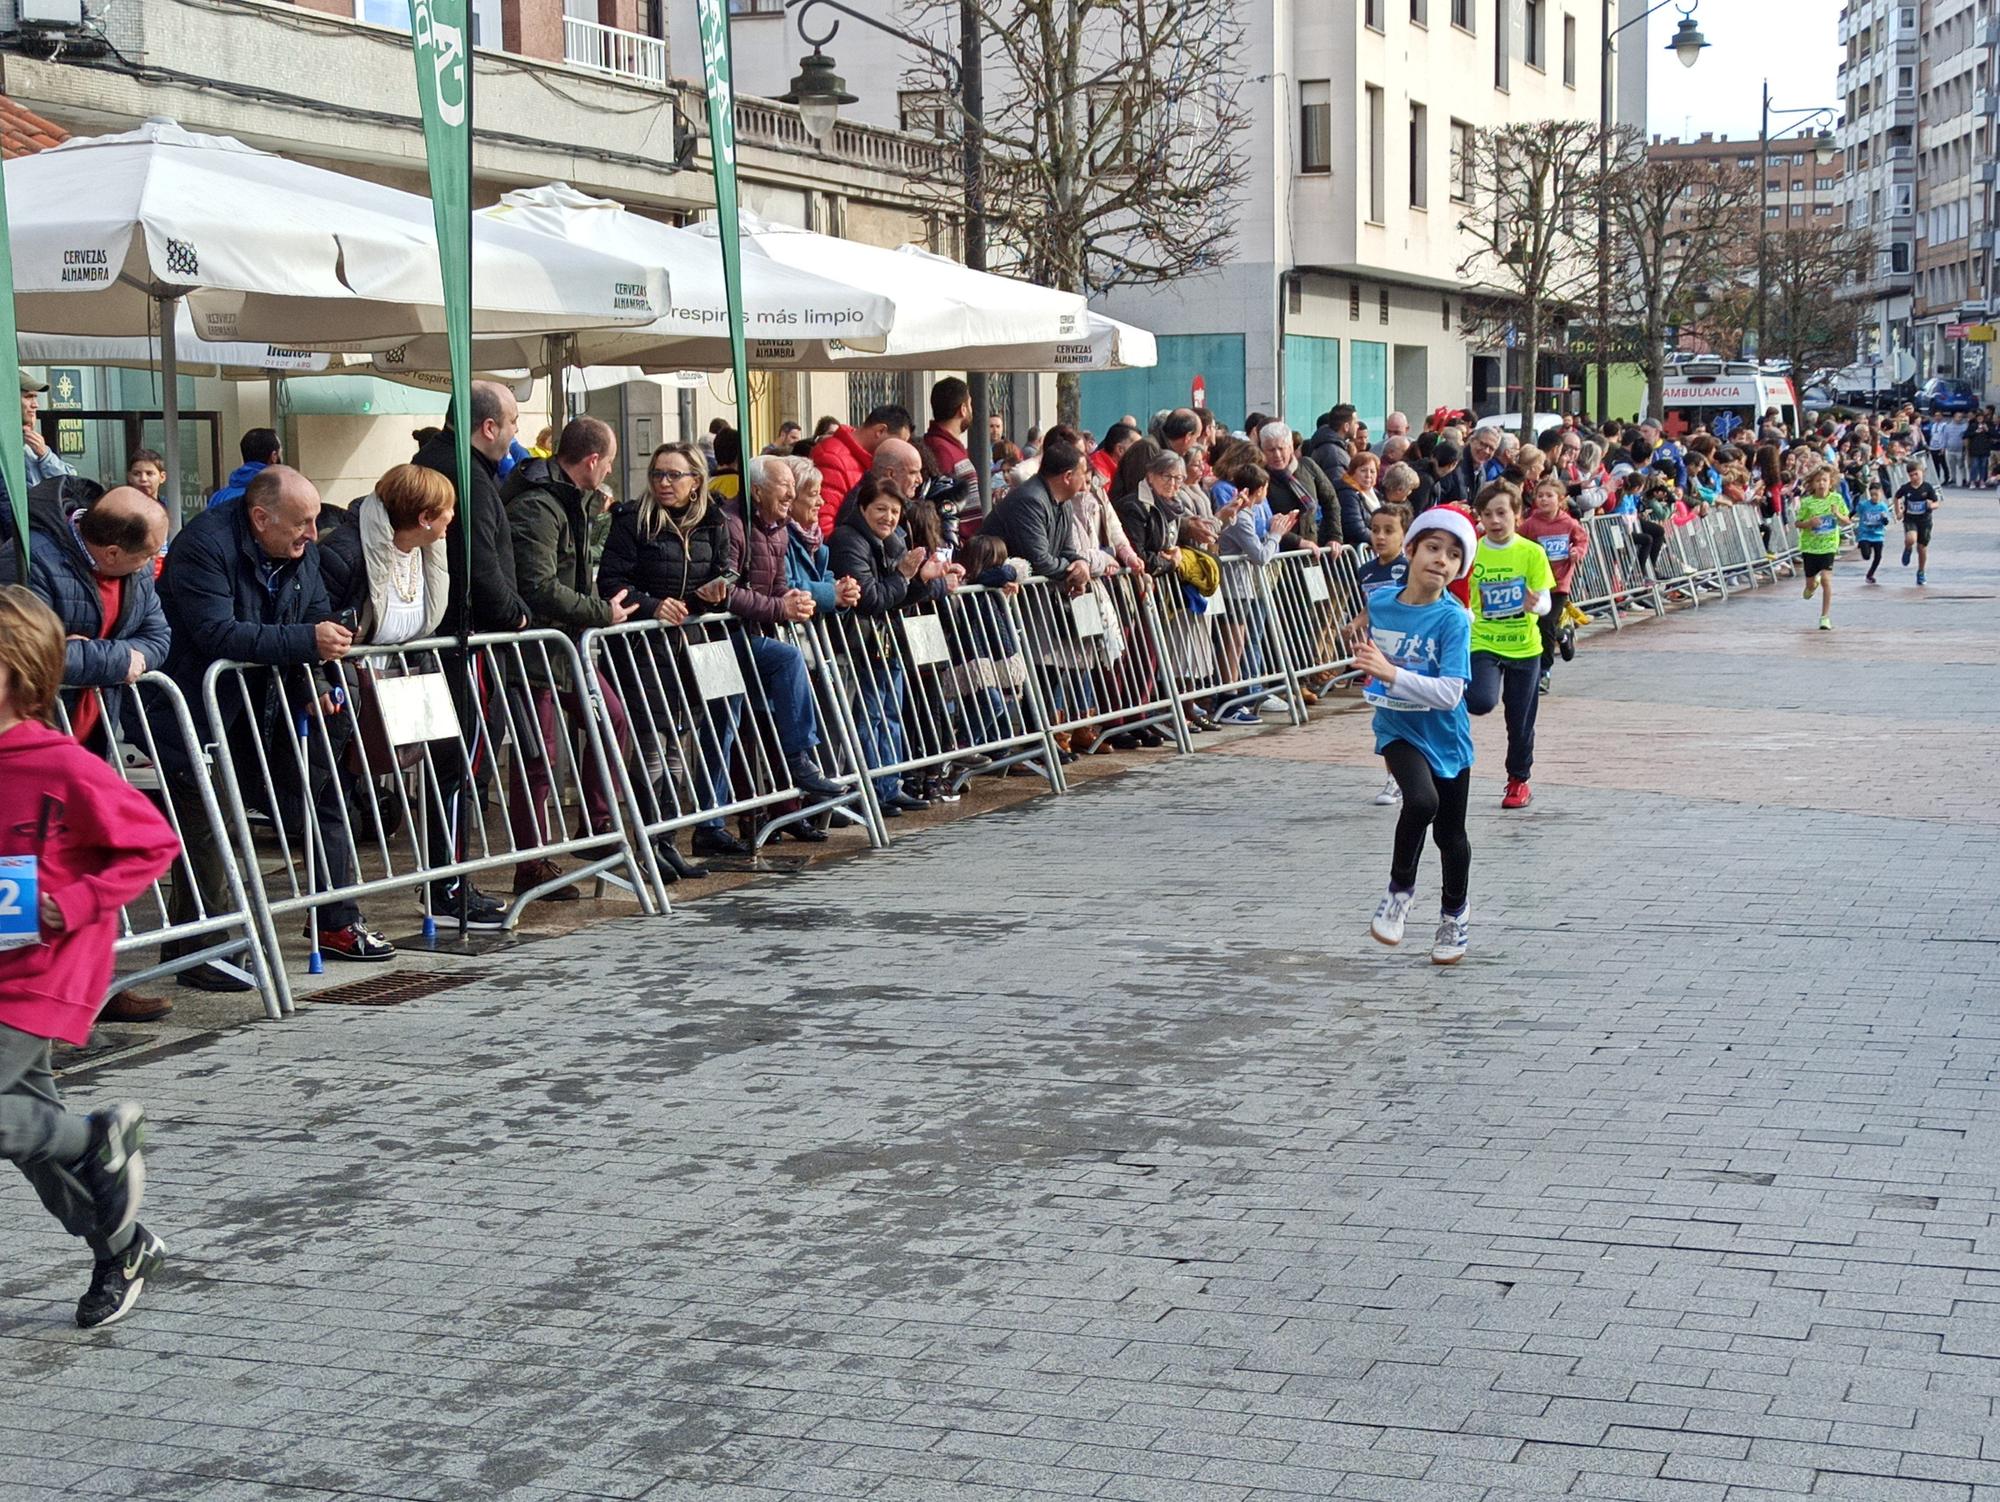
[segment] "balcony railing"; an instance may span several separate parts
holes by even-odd
[[[567,63],[594,71],[642,82],[663,89],[668,85],[668,54],[665,40],[567,15],[564,19],[564,58]]]

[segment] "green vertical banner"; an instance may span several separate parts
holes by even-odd
[[[444,302],[456,444],[456,481],[468,580],[473,571],[472,460],[469,442],[471,374],[471,288],[472,66],[467,40],[470,34],[470,0],[411,0],[411,30]],[[461,635],[470,634],[470,588],[458,628]]]
[[[741,241],[733,124],[733,69],[730,40],[728,0],[698,0],[698,13],[725,286],[741,448],[747,475],[747,460],[755,452],[749,427],[751,412],[741,268]],[[747,514],[749,491],[747,482],[741,487]]]
[[[22,425],[0,419],[0,478],[4,479],[14,525],[19,583],[26,584],[29,558],[28,502],[25,477],[25,445]],[[4,187],[0,187],[0,371],[18,368],[18,333],[11,252],[11,240]]]

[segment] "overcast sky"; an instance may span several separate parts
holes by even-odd
[[[1752,139],[1758,133],[1760,90],[1768,76],[1775,110],[1838,106],[1834,76],[1843,53],[1836,36],[1840,0],[1701,0],[1693,18],[1711,44],[1691,71],[1665,49],[1679,22],[1677,6],[1669,5],[1649,19],[1649,132],[1680,137],[1708,132]]]

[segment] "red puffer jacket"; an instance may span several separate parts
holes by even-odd
[[[813,447],[810,458],[822,475],[822,502],[818,519],[822,538],[830,537],[836,516],[847,495],[860,481],[872,465],[872,453],[862,445],[857,430],[848,425],[842,425]]]

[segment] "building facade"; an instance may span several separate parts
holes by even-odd
[[[1754,174],[1762,164],[1764,171],[1764,219],[1769,233],[1814,229],[1838,229],[1845,225],[1847,195],[1843,181],[1845,166],[1840,154],[1827,164],[1818,164],[1814,152],[1789,138],[1771,142],[1765,151],[1757,138],[1735,140],[1705,132],[1690,141],[1652,135],[1647,149],[1649,158],[1667,161],[1697,161],[1722,169]],[[1670,224],[1680,217],[1678,209],[1669,219]]]
[[[1225,266],[1163,286],[1120,288],[1092,304],[1159,335],[1159,366],[1083,377],[1083,423],[1090,428],[1202,397],[1232,425],[1250,411],[1278,412],[1302,431],[1335,402],[1351,402],[1377,430],[1391,409],[1417,416],[1443,404],[1497,412],[1519,398],[1507,389],[1505,350],[1471,342],[1463,321],[1464,263],[1474,247],[1456,226],[1463,195],[1457,166],[1466,132],[1525,120],[1598,118],[1605,6],[1594,0],[1264,0],[1241,7],[1245,33],[1236,83],[1241,126],[1234,149],[1250,165],[1231,227],[1233,255]],[[848,20],[827,47],[857,100],[842,116],[917,130],[950,117],[923,88],[918,53]],[[735,51],[739,87],[748,92],[782,92],[808,47],[776,0],[736,0]],[[1646,28],[1636,24],[1615,44],[1615,121],[1643,128]],[[891,14],[949,50],[957,44],[928,11],[906,3]],[[1617,0],[1613,25],[1640,16],[1643,0]],[[674,19],[693,17],[694,0],[671,0]]]
[[[1987,346],[1947,337],[1951,325],[1984,320],[1994,307],[1993,262],[1996,117],[2000,117],[2000,80],[1993,72],[2000,22],[1991,5],[1971,0],[1930,0],[1919,9],[1914,280],[1912,302],[1914,354],[1920,378],[1933,374],[1958,374],[1985,388]]]
[[[1834,139],[1844,158],[1842,179],[1847,225],[1866,236],[1867,269],[1853,286],[1851,295],[1866,302],[1868,311],[1857,354],[1861,362],[1879,361],[1882,386],[1917,377],[1914,300],[1917,234],[1919,7],[1893,0],[1849,0],[1839,15],[1839,36],[1846,53],[1837,75],[1841,117]]]
[[[224,5],[172,0],[86,0],[84,29],[51,57],[15,28],[13,0],[0,0],[7,95],[76,135],[115,133],[153,117],[420,193],[428,191],[404,0],[236,0]],[[704,94],[678,75],[697,54],[692,23],[672,50],[660,4],[631,0],[475,0],[475,205],[489,204],[510,189],[560,181],[676,224],[713,213]],[[735,113],[744,206],[769,219],[888,246],[913,241],[950,251],[961,230],[918,185],[956,168],[935,143],[850,119],[822,145],[808,137],[795,108],[745,96]],[[183,451],[197,458],[184,478],[188,492],[211,487],[235,462],[236,436],[253,424],[279,426],[289,454],[334,500],[365,492],[388,465],[408,457],[412,429],[437,423],[443,407],[437,395],[356,374],[245,382],[183,377]],[[634,382],[572,399],[625,432],[628,492],[640,487],[646,454],[657,441],[704,430],[711,415],[737,420],[728,376]],[[161,445],[157,393],[149,373],[80,371],[76,426],[86,473],[121,476],[129,447]],[[753,431],[769,438],[781,417],[848,416],[874,393],[875,377],[762,373],[752,379]],[[550,406],[545,382],[523,406],[523,437],[532,438]]]

